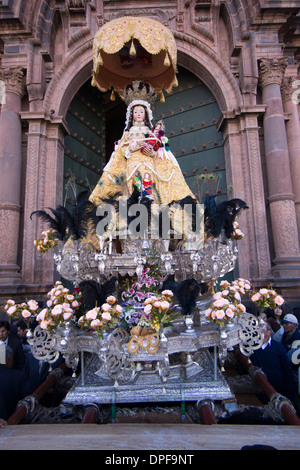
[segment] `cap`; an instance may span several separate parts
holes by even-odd
[[[291,314],[286,314],[282,320],[283,323],[289,323],[298,324],[298,320],[295,315]]]

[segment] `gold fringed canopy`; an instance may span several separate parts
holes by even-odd
[[[93,47],[93,61],[92,84],[98,87],[100,91],[104,92],[110,89],[116,90],[123,99],[123,91],[126,85],[134,80],[147,81],[154,89],[156,96],[164,90],[170,94],[173,87],[177,85],[176,73],[177,59],[176,43],[173,34],[162,24],[152,19],[143,17],[123,17],[111,21],[102,26],[95,35]]]

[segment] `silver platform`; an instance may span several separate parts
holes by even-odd
[[[136,376],[132,382],[125,384],[117,384],[101,375],[101,362],[97,355],[92,355],[86,363],[85,368],[84,384],[82,384],[82,375],[78,377],[74,385],[63,401],[75,405],[85,405],[93,403],[100,404],[129,403],[198,401],[205,399],[218,400],[233,399],[234,397],[220,370],[215,368],[215,357],[207,350],[206,350],[195,353],[192,357],[193,361],[186,365],[178,364],[170,365],[170,371],[167,382],[163,384],[154,364],[152,370],[142,369]]]
[[[221,400],[233,399],[234,396],[220,370],[229,350],[238,345],[243,353],[249,356],[251,352],[261,346],[263,339],[262,326],[253,315],[245,313],[235,322],[223,329],[213,324],[200,322],[199,326],[193,323],[191,327],[185,322],[179,322],[161,333],[159,347],[155,353],[151,354],[141,347],[136,353],[130,353],[128,347],[130,334],[122,328],[118,327],[101,340],[93,334],[78,330],[72,322],[66,323],[60,331],[51,335],[37,327],[30,342],[32,351],[36,358],[54,362],[60,353],[65,358],[67,366],[77,370],[79,361],[81,365],[81,372],[63,401],[75,405],[123,403],[178,402],[178,401]]]

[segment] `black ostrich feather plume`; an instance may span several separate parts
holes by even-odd
[[[74,222],[72,216],[66,208],[58,205],[56,209],[47,208],[51,213],[51,214],[44,210],[38,210],[31,213],[30,218],[31,220],[33,215],[36,215],[41,218],[41,220],[48,223],[49,227],[55,231],[56,235],[59,240],[65,240],[68,236],[74,232]]]
[[[70,204],[70,209],[60,205],[55,208],[47,208],[50,213],[45,210],[38,210],[31,213],[30,218],[31,220],[33,215],[36,215],[49,225],[56,233],[58,239],[65,240],[71,236],[75,239],[79,239],[87,235],[88,231],[93,227],[95,228],[100,218],[96,214],[96,207],[92,202],[88,200],[88,192],[84,191],[77,196],[73,198]]]
[[[218,237],[224,229],[225,236],[230,239],[233,235],[234,229],[233,223],[241,211],[249,208],[246,203],[242,200],[237,198],[217,204],[215,200],[215,196],[206,196],[204,201],[205,211],[205,227],[206,233],[214,237]]]
[[[95,306],[99,307],[106,302],[107,297],[114,294],[117,286],[118,280],[117,282],[117,277],[113,277],[102,284],[94,280],[81,281],[78,286],[83,296],[85,308],[89,310],[93,309]]]
[[[203,295],[208,289],[207,283],[199,283],[194,279],[187,279],[180,283],[178,283],[172,279],[168,279],[163,283],[162,290],[169,289],[173,291],[174,295],[180,306],[183,315],[191,315],[196,305],[197,299],[199,294]]]

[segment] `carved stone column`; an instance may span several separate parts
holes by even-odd
[[[299,242],[293,189],[290,166],[282,98],[280,89],[287,64],[287,58],[275,58],[271,59],[261,59],[260,66],[260,82],[262,89],[262,96],[263,102],[266,106],[266,111],[264,115],[264,136],[268,189],[268,202],[269,202],[275,253],[273,272],[275,277],[290,278],[300,277]]]
[[[62,203],[63,185],[64,139],[68,131],[62,118],[52,118],[42,113],[31,111],[21,113],[22,120],[28,122],[28,135],[27,166],[26,171],[27,175],[25,191],[24,214],[25,226],[23,236],[23,254],[22,275],[24,284],[33,292],[45,292],[53,284],[55,272],[52,253],[42,254],[38,253],[33,243],[35,239],[41,236],[41,232],[50,227],[35,216],[30,219],[32,212],[49,207],[53,208]]]
[[[289,153],[293,192],[295,196],[295,203],[298,231],[299,236],[300,234],[300,186],[299,182],[300,174],[300,123],[298,111],[298,94],[296,88],[292,86],[295,85],[299,90],[300,86],[300,79],[295,77],[287,77],[283,79],[281,90],[284,110],[287,116],[286,129]]]
[[[18,284],[20,280],[19,268],[17,260],[18,256],[19,227],[20,215],[21,159],[22,133],[20,116],[21,106],[21,101],[25,88],[25,82],[23,70],[19,67],[12,67],[10,68],[0,68],[0,79],[5,83],[5,95],[2,106],[0,120],[0,228],[0,237],[1,241],[0,254],[0,285],[5,285]]]
[[[245,200],[249,209],[239,216],[238,220],[245,235],[245,239],[238,244],[239,252],[239,276],[243,277],[264,285],[269,282],[271,275],[271,267],[265,201],[261,168],[261,160],[258,130],[258,118],[265,110],[265,106],[245,106],[236,113],[224,113],[220,128],[223,132],[227,182],[232,185],[233,189],[230,198],[239,198]]]

